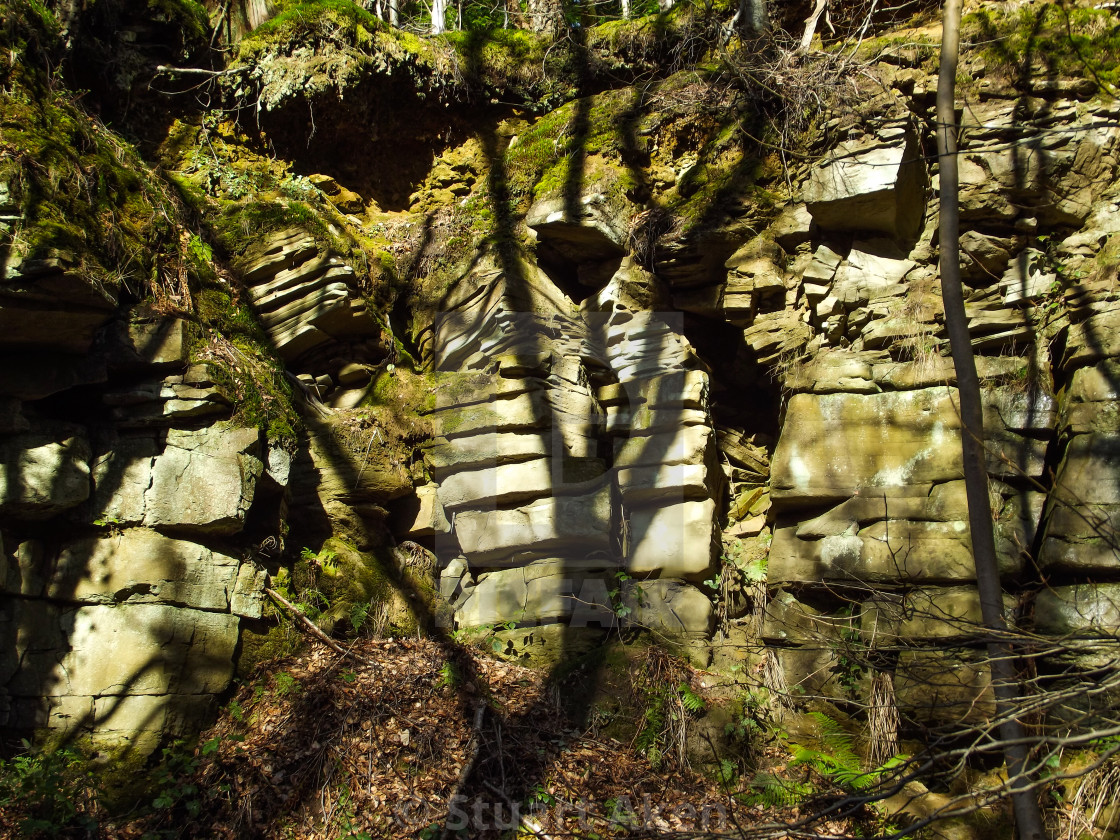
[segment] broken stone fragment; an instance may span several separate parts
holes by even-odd
[[[452,529],[438,497],[438,490],[435,484],[428,484],[416,488],[413,502],[409,504],[407,498],[401,506],[399,533],[408,538],[426,537],[447,533]]]
[[[711,600],[695,587],[679,580],[660,579],[650,581],[628,580],[622,582],[621,603],[628,611],[624,619],[627,625],[649,630],[656,634],[678,639],[682,637],[706,639],[711,631],[713,612]]]

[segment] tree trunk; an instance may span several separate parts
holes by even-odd
[[[388,0],[388,19],[391,26],[395,27],[399,27],[399,0]]]
[[[565,30],[564,8],[562,0],[529,0],[528,5],[529,24],[532,31],[557,37]]]
[[[431,27],[430,31],[432,35],[437,35],[442,34],[446,31],[445,20],[448,0],[432,0],[431,23]]]
[[[820,18],[827,8],[828,4],[828,0],[817,0],[814,10],[809,18],[805,21],[805,27],[799,47],[799,52],[804,53],[808,52],[810,47]]]
[[[624,20],[630,19],[631,15],[631,4],[630,0],[621,0],[621,15]]]
[[[746,33],[761,34],[770,31],[769,19],[767,5],[767,0],[740,0],[735,15],[732,20],[731,27]]]
[[[1014,717],[1019,695],[1013,648],[1007,641],[1003,612],[1003,595],[995,546],[985,458],[981,394],[968,330],[960,272],[958,175],[956,140],[955,86],[959,48],[960,0],[945,0],[939,77],[937,93],[937,138],[940,184],[940,269],[945,315],[958,386],[962,429],[962,448],[971,540],[983,621],[992,638],[988,647],[997,718],[1006,720],[1000,728],[1019,840],[1043,840],[1045,835],[1035,793],[1023,789],[1030,781],[1025,775],[1030,752],[1022,723]]]

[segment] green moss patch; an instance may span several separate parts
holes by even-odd
[[[1029,86],[1032,80],[1082,78],[1091,80],[1105,93],[1115,95],[1120,79],[1120,33],[1112,10],[1044,3],[1004,13],[1000,8],[983,9],[962,19],[962,39],[966,51],[971,41],[992,70],[1018,86]]]

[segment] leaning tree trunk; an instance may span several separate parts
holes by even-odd
[[[1036,795],[1028,787],[1027,765],[1030,751],[1025,728],[1016,717],[1019,695],[1013,648],[1007,641],[1007,629],[1003,616],[1003,595],[996,552],[985,459],[981,394],[968,330],[961,279],[959,251],[959,185],[956,140],[955,85],[959,47],[961,0],[944,0],[943,33],[937,94],[937,138],[940,184],[940,270],[946,323],[958,385],[962,432],[962,447],[970,532],[983,621],[991,639],[988,646],[997,718],[1003,721],[1000,728],[1019,840],[1042,840],[1045,836]]]
[[[816,0],[815,8],[810,16],[805,22],[805,26],[798,51],[802,53],[808,53],[820,18],[826,11],[828,4],[828,0]]]

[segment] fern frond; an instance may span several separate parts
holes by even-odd
[[[687,683],[682,682],[679,687],[679,694],[682,705],[688,712],[699,713],[706,710],[706,704],[702,697],[701,697],[692,690]]]

